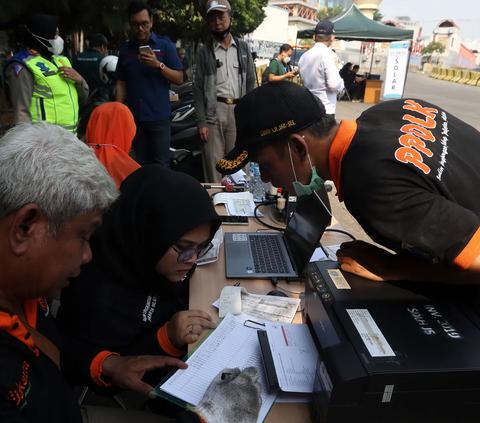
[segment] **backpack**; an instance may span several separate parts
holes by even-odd
[[[266,84],[269,82],[269,74],[270,74],[269,70],[270,64],[272,61],[270,61],[268,66],[267,67],[264,71],[261,78],[261,85]],[[276,75],[278,76],[278,67],[277,65],[277,70],[275,74]],[[278,60],[276,59],[271,59],[274,60]]]

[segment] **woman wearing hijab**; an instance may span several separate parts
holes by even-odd
[[[111,352],[122,355],[158,355],[183,356],[189,343],[196,342],[203,329],[216,327],[209,314],[200,310],[188,310],[189,281],[195,269],[195,262],[209,250],[213,236],[221,224],[210,197],[202,185],[188,175],[173,171],[161,165],[148,165],[139,169],[126,178],[120,188],[120,198],[103,218],[103,225],[91,236],[92,261],[84,266],[80,275],[72,280],[70,286],[63,290],[57,320],[65,341],[65,376],[75,385],[92,385],[92,379],[98,385],[104,385],[100,371],[102,362]]]
[[[94,149],[96,156],[105,167],[119,188],[124,179],[141,166],[129,156],[133,139],[136,133],[136,127],[133,116],[127,106],[118,102],[110,102],[101,105],[95,108],[90,117],[86,134],[86,143]]]
[[[348,72],[351,71],[353,65],[351,62],[347,62],[342,68],[339,72],[340,75],[342,79],[344,79]]]
[[[72,68],[69,59],[61,54],[64,48],[64,43],[59,33],[59,17],[41,14],[37,14],[30,17],[25,25],[20,26],[19,37],[27,48],[16,54],[6,62],[3,72],[10,86],[10,94],[14,118],[16,123],[22,122],[37,123],[44,121],[60,126],[75,133],[78,117],[79,106],[78,102],[84,100],[89,94],[88,85],[80,74]]]

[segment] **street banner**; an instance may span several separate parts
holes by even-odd
[[[405,84],[409,59],[410,41],[405,42],[394,42],[390,43],[388,55],[386,76],[385,80],[384,93],[384,98],[402,98]]]

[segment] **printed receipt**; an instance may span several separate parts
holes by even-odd
[[[240,318],[249,319],[253,318],[258,322],[266,322],[291,323],[295,316],[300,303],[300,299],[251,294],[244,287],[238,287],[228,286],[223,289],[219,300],[212,304],[219,309],[219,317],[221,318],[229,313],[236,315],[241,314]]]
[[[264,377],[262,357],[256,330],[244,326],[244,321],[229,314],[217,328],[193,354],[186,362],[189,367],[184,370],[179,370],[166,382],[162,386],[157,386],[156,390],[160,389],[194,406],[198,405],[212,380],[225,368],[237,368],[244,369],[252,366],[257,368],[260,373],[259,381],[262,387],[262,405],[257,423],[262,423],[274,402],[278,392],[270,393]]]

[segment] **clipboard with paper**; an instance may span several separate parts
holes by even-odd
[[[245,324],[245,321],[232,315],[228,314],[217,328],[212,331],[209,335],[187,359],[188,368],[184,370],[177,369],[156,387],[154,391],[158,396],[165,398],[185,408],[198,405],[211,382],[224,368],[238,368],[242,370],[248,367],[253,366],[259,369],[260,375],[259,381],[262,387],[262,405],[257,423],[261,423],[266,417],[278,394],[278,391],[269,391],[263,369],[262,356],[256,330]]]

